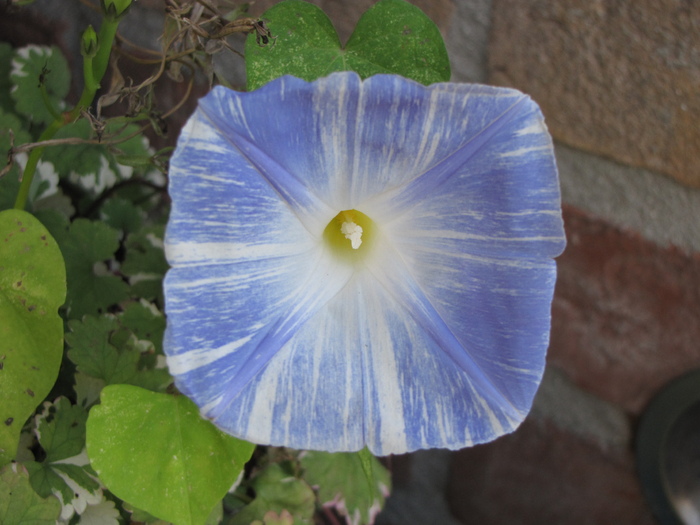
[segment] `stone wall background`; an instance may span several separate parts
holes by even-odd
[[[436,21],[446,38],[455,81],[490,83],[515,87],[531,95],[541,105],[556,143],[569,247],[559,260],[559,279],[553,307],[553,324],[548,369],[530,418],[514,433],[492,443],[456,452],[426,451],[390,459],[396,489],[378,523],[382,525],[429,524],[455,525],[546,524],[655,524],[635,473],[633,447],[638,419],[654,394],[671,379],[700,366],[700,224],[700,3],[686,0],[411,0]],[[0,38],[15,43],[58,43],[73,56],[80,57],[73,37],[91,17],[76,0],[37,0],[29,16],[0,16]],[[140,0],[122,26],[130,39],[149,46],[160,32],[164,0]],[[333,19],[344,42],[371,0],[315,0]],[[244,84],[242,61],[234,56],[224,61],[234,83]],[[158,92],[165,104],[178,100],[182,88],[165,85]],[[184,108],[170,124],[172,135],[191,109]],[[254,16],[276,1],[259,0],[250,9]],[[135,78],[145,73],[136,69],[127,73]],[[231,39],[240,48],[242,39]]]

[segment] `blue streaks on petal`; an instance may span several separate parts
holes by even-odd
[[[300,221],[295,212],[251,163],[203,117],[195,117],[183,132],[178,149],[171,162],[170,192],[173,199],[173,209],[166,236],[166,254],[172,267],[165,279],[166,304],[169,322],[166,336],[169,365],[179,387],[201,405],[224,403],[257,373],[292,335],[296,329],[346,283],[350,276],[348,268],[335,266],[324,253],[319,239],[313,237]]]
[[[166,254],[172,266],[165,283],[168,326],[165,345],[169,364],[180,389],[195,400],[206,416],[230,433],[254,442],[331,451],[357,450],[366,445],[378,455],[435,447],[458,448],[490,440],[515,429],[528,412],[543,371],[556,269],[552,260],[564,247],[557,176],[550,139],[537,106],[514,90],[455,84],[420,85],[395,76],[379,75],[361,82],[354,73],[339,73],[310,84],[287,76],[248,94],[217,89],[205,99],[183,133],[171,163],[172,214],[166,237]],[[322,232],[329,220],[343,209],[357,209],[368,215],[378,228],[373,251],[360,267],[339,264],[322,245]]]
[[[305,226],[313,232],[317,231],[319,227],[318,218],[328,216],[333,210],[315,197],[304,180],[304,174],[291,172],[286,169],[275,160],[269,151],[264,151],[254,142],[262,140],[262,144],[275,143],[273,138],[262,139],[253,135],[246,120],[242,130],[232,125],[232,121],[227,122],[226,118],[234,113],[233,108],[237,106],[242,110],[239,100],[232,100],[227,95],[229,91],[222,87],[217,87],[212,91],[211,95],[201,102],[201,111],[230,143],[236,148],[249,164],[257,170],[262,178],[269,183],[290,206]],[[279,143],[272,151],[281,151],[283,146]],[[233,102],[239,102],[234,107]]]
[[[252,93],[239,93],[233,96],[221,87],[200,102],[202,109],[222,133],[239,145],[249,144],[261,148],[270,161],[281,167],[285,171],[265,170],[265,174],[274,183],[284,187],[299,184],[304,186],[307,195],[337,210],[327,218],[332,218],[339,210],[353,208],[345,203],[337,202],[342,189],[350,177],[348,157],[353,151],[352,136],[344,130],[353,130],[357,112],[356,108],[360,82],[356,74],[341,77],[330,77],[327,83],[314,85],[292,77],[285,77],[267,85]],[[289,192],[303,203],[303,192],[295,190]],[[290,174],[290,178],[281,173]]]
[[[238,436],[268,443],[302,448],[320,448],[331,451],[356,450],[366,444],[374,454],[381,455],[434,447],[459,448],[493,439],[516,428],[527,411],[542,368],[542,352],[534,359],[521,358],[510,362],[500,362],[500,354],[477,336],[472,349],[482,351],[484,346],[492,356],[478,365],[504,383],[515,378],[522,392],[507,386],[505,391],[519,407],[489,395],[473,374],[481,373],[477,366],[459,367],[441,345],[447,336],[429,324],[441,322],[434,317],[423,316],[423,322],[417,322],[407,295],[397,295],[370,273],[359,273],[325,308],[306,323],[297,333],[215,421],[224,428],[236,428]]]

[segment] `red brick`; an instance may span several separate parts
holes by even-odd
[[[549,362],[561,369],[580,387],[634,414],[638,414],[658,390],[671,379],[691,369],[700,367],[700,324],[697,319],[700,308],[700,256],[687,254],[673,247],[663,248],[643,239],[634,233],[624,232],[572,208],[567,208],[564,215],[569,246],[558,260],[558,279],[553,306],[553,323],[549,357]]]
[[[700,98],[698,94],[700,68],[700,2],[681,2],[677,0],[568,0],[548,1],[494,0],[492,34],[489,51],[491,82],[516,87],[530,94],[542,107],[550,128],[556,138],[574,147],[608,156],[625,163],[667,173],[687,185],[700,186]]]
[[[591,525],[653,525],[655,521],[645,500],[634,472],[634,462],[631,452],[625,449],[603,451],[594,445],[549,423],[528,419],[515,433],[503,437],[491,443],[459,451],[454,455],[448,490],[448,498],[452,512],[465,525],[499,525],[511,523],[523,525],[562,524]]]

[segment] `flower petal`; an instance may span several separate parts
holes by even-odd
[[[340,210],[355,208],[384,194],[404,187],[415,179],[454,154],[457,149],[468,143],[470,152],[499,126],[499,117],[506,124],[510,122],[512,107],[522,105],[530,109],[534,106],[523,94],[515,90],[468,84],[436,84],[427,88],[415,82],[393,75],[378,75],[362,81],[354,73],[346,72],[309,83],[293,77],[284,77],[266,85],[254,92],[233,94],[223,88],[217,88],[200,102],[201,111],[231,142],[255,160],[254,145],[264,150],[272,169],[261,166],[264,175],[281,188],[280,193],[291,201],[303,202],[313,196],[328,207],[329,219]],[[423,179],[436,179],[431,174]]]
[[[456,449],[491,440],[515,429],[526,416],[542,375],[549,328],[549,309],[555,274],[554,262],[515,267],[505,264],[495,268],[490,261],[481,261],[481,271],[470,288],[472,303],[459,305],[465,330],[454,331],[393,256],[377,263],[372,272],[360,272],[324,309],[311,317],[215,420],[223,429],[236,429],[237,435],[255,442],[332,451],[357,450],[366,445],[377,456],[436,447]]]
[[[405,420],[416,425],[413,434],[418,434],[423,426],[430,427],[446,420],[452,422],[451,432],[440,436],[442,443],[434,441],[420,444],[420,448],[437,447],[458,448],[491,440],[515,429],[527,415],[544,370],[550,323],[550,309],[556,273],[555,263],[551,260],[523,261],[490,260],[463,253],[443,253],[423,266],[407,264],[403,256],[386,247],[384,260],[377,261],[368,269],[394,302],[394,310],[403,309],[415,323],[434,361],[441,363],[463,385],[462,396],[433,381],[425,380],[420,389],[424,398],[414,405],[415,396],[404,396]],[[425,374],[426,364],[411,363],[405,366],[414,383]],[[406,362],[405,352],[413,356],[419,336],[414,336],[414,348],[410,352],[395,347],[396,360]]]
[[[166,255],[173,266],[166,279],[168,363],[180,389],[198,402],[204,414],[230,433],[254,442],[330,451],[357,450],[366,445],[376,454],[400,453],[427,447],[459,448],[486,441],[517,428],[529,409],[543,371],[556,269],[552,259],[564,246],[557,176],[549,137],[537,107],[518,91],[469,85],[439,84],[427,88],[399,77],[380,75],[361,82],[354,73],[338,73],[311,83],[285,76],[250,94],[216,90],[205,99],[183,133],[171,165],[172,214],[166,238]],[[372,218],[377,230],[370,255],[361,268],[339,262],[323,247],[322,230],[338,212],[354,208]]]
[[[350,269],[331,260],[288,205],[260,173],[202,114],[192,118],[181,135],[177,153],[171,161],[170,185],[173,207],[165,241],[166,255],[171,265],[164,284],[169,322],[166,334],[169,367],[180,389],[202,406],[232,396],[258,372],[301,324],[342,288],[351,276]]]
[[[462,126],[443,117],[430,120],[424,133],[447,138],[443,142],[443,149],[433,157],[434,163],[425,170],[417,169],[408,183],[374,196],[362,205],[363,211],[377,220],[392,238],[400,237],[402,242],[425,248],[427,244],[436,243],[455,252],[467,252],[473,255],[519,259],[524,257],[549,258],[560,255],[565,245],[561,215],[560,193],[552,143],[539,108],[526,96],[514,90],[481,86],[470,86],[462,90],[463,107],[458,113],[455,100],[460,85],[444,84],[429,87],[431,104],[438,106],[435,114],[450,115],[464,126],[462,140],[453,128]]]

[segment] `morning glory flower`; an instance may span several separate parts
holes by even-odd
[[[355,451],[367,446],[377,456],[435,447],[456,449],[487,441],[514,430],[526,416],[543,373],[556,268],[553,260],[564,248],[558,181],[551,141],[537,105],[517,90],[447,82],[426,87],[395,75],[377,75],[363,81],[354,73],[342,72],[311,82],[284,76],[253,92],[241,93],[218,87],[200,101],[199,106],[183,130],[171,162],[170,187],[172,210],[164,244],[170,268],[165,280],[167,326],[165,346],[168,364],[179,389],[200,407],[202,414],[228,433],[255,443],[330,451]]]

